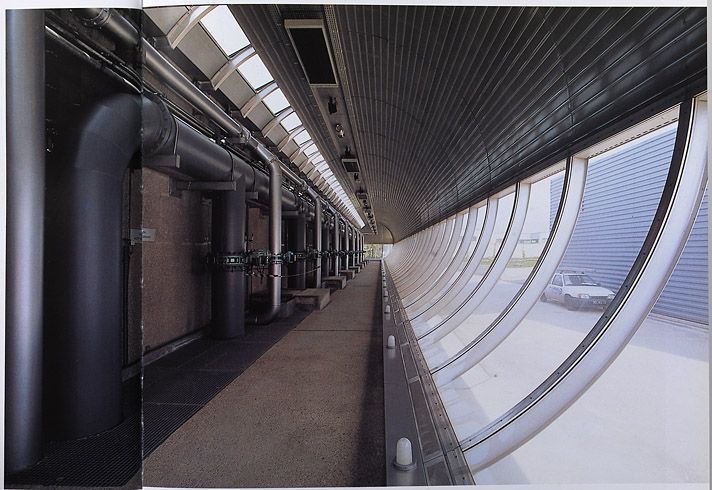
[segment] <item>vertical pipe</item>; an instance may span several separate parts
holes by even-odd
[[[306,215],[301,212],[298,216],[288,221],[289,230],[288,243],[289,250],[296,252],[303,252],[306,248]],[[289,270],[289,276],[287,282],[290,289],[306,289],[306,262],[303,260],[299,260],[290,265]]]
[[[359,240],[360,260],[362,264],[364,261],[364,239],[363,234],[360,233],[359,236]]]
[[[245,335],[245,271],[216,268],[212,276],[212,335],[217,338],[226,339]],[[236,182],[236,190],[220,192],[213,198],[212,237],[213,253],[217,255],[221,254],[232,255],[244,252],[245,248],[246,218],[245,183],[244,177],[240,177]]]
[[[318,194],[310,188],[310,194],[314,198],[315,206],[314,231],[314,247],[317,252],[317,254],[323,250],[322,245],[322,204]],[[315,273],[314,271],[314,283],[313,287],[317,288],[321,288],[321,276],[322,272],[321,263],[321,259],[317,259],[314,262]]]
[[[357,258],[357,262],[359,266],[362,264],[362,252],[361,254],[362,247],[361,243],[362,239],[362,235],[359,231],[357,234],[357,247],[358,253]]]
[[[338,255],[338,253],[341,249],[340,230],[339,232],[340,224],[339,216],[335,211],[334,216],[334,248],[336,252],[334,259],[334,276],[338,276],[340,271],[340,258]]]
[[[269,200],[270,198],[270,252],[274,255],[281,254],[282,243],[282,173],[280,162],[276,159],[269,160],[270,183]],[[270,279],[269,277],[271,307],[270,312],[275,315],[281,304],[281,272],[282,270],[281,261],[275,260],[270,264]]]
[[[6,19],[7,73],[7,111],[6,115],[7,149],[6,336],[5,363],[5,472],[13,472],[31,465],[42,457],[42,327],[44,224],[45,148],[45,106],[44,15],[43,10],[8,10]]]
[[[45,427],[53,438],[76,438],[98,433],[116,425],[122,420],[122,384],[121,371],[123,360],[121,345],[123,300],[122,289],[122,184],[128,165],[141,144],[141,98],[117,93],[93,106],[83,121],[77,124],[68,161],[64,163],[48,189],[46,244],[44,385],[45,413]]]
[[[331,247],[330,241],[331,237],[329,225],[328,220],[323,223],[322,238],[321,242],[322,246],[321,250],[325,252],[329,250]],[[321,260],[322,274],[322,278],[330,275],[330,257],[323,256]],[[321,287],[321,283],[319,283],[318,287]]]
[[[346,220],[344,223],[344,248],[347,252],[344,261],[344,269],[348,271],[351,266],[351,256],[347,253],[351,250],[350,235],[349,237],[350,226]]]

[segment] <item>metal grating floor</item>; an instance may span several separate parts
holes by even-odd
[[[23,471],[5,476],[5,486],[25,487],[56,486],[110,487],[140,488],[140,483],[138,479],[141,462],[139,449],[141,440],[140,400],[139,379],[136,377],[124,382],[124,421],[116,427],[97,435],[77,440],[49,442],[45,444],[44,451],[45,457],[35,465]]]
[[[141,405],[138,378],[133,378],[124,384],[124,421],[115,428],[92,437],[77,440],[46,443],[44,450],[46,456],[31,468],[5,477],[6,486],[35,488],[45,486],[141,488],[141,452],[145,459],[174,432],[194,415],[278,341],[306,317],[308,312],[297,310],[290,318],[277,321],[267,326],[249,328],[246,336],[239,339],[220,341],[207,338],[198,339],[145,367],[143,371],[143,389]],[[143,417],[143,451],[141,451],[141,408]]]

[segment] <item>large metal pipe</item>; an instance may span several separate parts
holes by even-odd
[[[45,413],[48,432],[54,438],[75,438],[94,434],[110,428],[121,421],[121,320],[122,316],[121,229],[122,181],[128,164],[142,142],[146,157],[161,149],[167,131],[157,130],[161,107],[133,95],[118,94],[96,104],[76,129],[76,147],[70,150],[67,164],[63,166],[48,195],[48,208],[53,211],[47,227],[47,275],[45,295],[45,345],[52,347],[45,352],[45,400],[53,408]],[[181,157],[181,169],[195,178],[222,180],[242,177],[255,187],[261,173],[255,171],[246,163],[193,130],[179,124],[175,146]],[[270,167],[272,174],[269,180],[271,252],[280,253],[282,197],[281,171],[278,163],[273,161]],[[260,321],[270,321],[279,306],[280,291],[279,284],[280,264],[271,265],[271,309]],[[39,381],[26,382],[16,390],[30,393],[39,387]],[[33,406],[22,412],[23,425],[35,415]],[[42,254],[28,246],[35,268]],[[141,135],[142,110],[145,117],[143,139]],[[28,118],[25,112],[11,127]],[[32,330],[26,330],[22,337],[30,337]]]
[[[334,216],[334,223],[333,238],[335,254],[334,257],[334,276],[338,276],[340,271],[340,258],[338,254],[341,250],[340,229],[340,221],[338,212],[333,208],[332,209]]]
[[[246,190],[250,192],[256,192],[258,201],[268,204],[269,184],[270,177],[230,151],[194,129],[184,122],[174,117],[162,103],[143,97],[143,123],[144,139],[155,142],[150,146],[144,141],[145,166],[161,172],[168,173],[180,179],[191,179],[207,181],[232,181],[238,176],[243,176]],[[295,210],[302,206],[295,194],[286,189],[282,189],[282,207],[286,210]],[[180,168],[165,167],[161,160],[153,157],[174,153],[180,156]],[[310,217],[313,211],[311,206],[306,206]]]
[[[315,214],[314,223],[314,232],[313,243],[318,256],[322,249],[322,204],[321,199],[317,193],[311,187],[307,189],[307,191],[314,201]],[[313,264],[314,270],[314,281],[313,288],[321,288],[321,259],[316,259]]]
[[[42,330],[44,226],[45,145],[45,107],[44,14],[42,10],[8,10],[6,18],[7,147],[6,310],[5,365],[5,472],[13,472],[28,467],[40,459],[42,454]]]
[[[364,263],[364,238],[362,233],[359,233],[359,251],[360,251],[359,255],[359,259],[360,263]]]
[[[350,223],[347,223],[346,229],[346,233],[347,249],[350,252],[348,256],[347,269],[353,268],[354,264],[354,258],[353,253],[354,249],[353,244],[353,237],[354,235],[353,228]]]
[[[240,270],[217,267],[213,272],[211,296],[212,306],[212,335],[217,338],[225,339],[245,335],[245,273]],[[244,177],[239,177],[236,181],[236,189],[232,191],[225,191],[217,193],[213,198],[212,232],[213,254],[235,255],[245,251],[246,214],[245,186]]]
[[[324,231],[322,234],[322,250],[326,251],[330,251],[334,248],[333,239],[333,234],[330,232],[333,225],[333,214],[326,214],[324,221]],[[329,256],[324,256],[321,261],[322,273],[322,278],[332,275],[331,265],[333,261],[333,257]],[[326,209],[330,211],[331,207],[327,202]]]
[[[298,213],[298,215],[288,221],[288,248],[292,251],[297,252],[306,250],[306,219],[303,213]],[[306,263],[303,259],[290,264],[287,282],[289,289],[299,289],[301,290],[306,288]]]
[[[270,177],[270,219],[269,223],[270,229],[270,250],[273,255],[281,254],[282,232],[282,223],[281,190],[282,174],[281,167],[278,160],[274,159],[269,161]],[[281,261],[277,260],[273,260],[270,265],[269,292],[270,290],[270,307],[266,315],[256,317],[256,323],[269,323],[277,314],[281,305]]]
[[[296,183],[307,186],[303,180],[283,163],[260,142],[253,137],[248,129],[232,118],[216,103],[212,100],[194,84],[145,39],[141,38],[138,32],[129,21],[112,9],[102,8],[78,9],[81,20],[86,24],[108,33],[124,45],[133,46],[139,41],[141,50],[144,54],[145,65],[153,74],[169,86],[179,95],[226,131],[229,135],[242,138],[256,149],[262,160],[269,165],[270,160],[277,159],[283,172]]]
[[[76,129],[75,145],[49,191],[47,229],[45,327],[45,402],[52,408],[45,413],[46,427],[52,436],[58,438],[78,438],[106,430],[121,422],[122,314],[122,239],[121,232],[122,182],[127,168],[141,141],[141,99],[135,95],[117,94],[95,105]]]

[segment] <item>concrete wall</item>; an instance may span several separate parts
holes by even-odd
[[[141,291],[142,269],[142,244],[130,245],[130,230],[140,228],[142,220],[142,170],[128,169],[124,178],[122,219],[123,256],[125,312],[124,351],[125,355],[124,364],[128,365],[140,360],[143,350],[142,328],[141,324],[142,316],[142,295]]]
[[[169,196],[169,177],[144,168],[142,198],[143,227],[156,230],[155,241],[142,243],[143,267],[142,309],[143,315],[143,351],[147,352],[204,327],[210,322],[210,272],[206,264],[206,257],[210,250],[210,234],[211,212],[210,201],[203,199],[200,192],[183,192],[180,198]]]

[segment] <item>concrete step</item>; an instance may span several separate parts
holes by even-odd
[[[330,289],[326,288],[309,288],[302,290],[297,290],[289,289],[284,291],[287,293],[292,294],[296,303],[299,308],[313,310],[321,310],[329,304],[330,300]]]
[[[325,288],[342,289],[346,287],[347,280],[345,276],[330,276],[322,278],[322,286]]]

